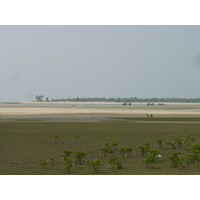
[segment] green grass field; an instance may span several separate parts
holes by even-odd
[[[184,123],[180,124],[174,123],[111,123],[83,123],[45,122],[0,122],[0,143],[1,149],[0,158],[0,174],[21,175],[77,175],[81,174],[86,175],[92,174],[103,175],[117,174],[122,175],[177,175],[181,174],[186,175],[195,175],[199,174],[192,164],[183,163],[183,167],[181,170],[177,168],[171,168],[169,159],[167,157],[174,152],[180,152],[181,157],[185,158],[187,155],[187,148],[191,146],[191,142],[184,143],[182,146],[175,149],[168,147],[164,142],[168,140],[172,141],[174,137],[184,138],[187,136],[194,138],[193,143],[200,143],[200,123],[188,124]],[[82,170],[79,165],[73,165],[69,172],[63,169],[63,161],[61,155],[63,155],[63,150],[80,151],[88,152],[84,159],[91,161],[98,158],[101,162],[101,164],[99,172],[93,173],[90,167],[86,164],[82,164]],[[162,157],[148,169],[141,163],[144,158],[141,157],[138,145],[142,145],[149,141],[152,149],[159,149],[155,139],[163,139],[163,149],[159,150]],[[105,142],[111,142],[113,141],[119,143],[118,147],[127,146],[133,149],[129,157],[123,159],[120,152],[116,151],[104,157],[100,149],[103,147]],[[116,156],[122,163],[123,169],[112,170],[108,164],[107,159]],[[38,164],[39,161],[46,161],[47,165],[43,167]],[[77,145],[75,136],[77,133],[80,137]],[[54,164],[52,167],[50,159],[52,156],[54,159]],[[55,135],[59,136],[58,137],[55,145],[54,139]]]

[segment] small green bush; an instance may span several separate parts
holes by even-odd
[[[113,157],[109,159],[107,159],[107,161],[110,165],[112,169],[112,171],[116,171],[116,169],[123,169],[121,162],[122,161],[119,161],[117,157]]]
[[[120,147],[118,151],[122,153],[122,158],[130,156],[131,151],[132,153],[132,148],[130,147],[125,147],[127,146],[123,147]]]
[[[74,152],[75,164],[82,164],[82,159],[86,156],[87,152],[80,151],[76,151]]]
[[[45,161],[39,161],[38,164],[43,167],[45,167],[47,164],[47,162]]]
[[[148,154],[150,147],[150,142],[148,142],[143,145],[144,146],[140,145],[138,146],[142,157],[143,157]]]

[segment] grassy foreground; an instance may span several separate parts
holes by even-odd
[[[0,122],[0,144],[1,148],[0,155],[0,174],[21,175],[69,175],[77,175],[81,174],[86,175],[92,174],[103,175],[117,174],[126,175],[177,175],[182,174],[195,175],[200,174],[194,166],[183,161],[183,166],[181,169],[177,168],[171,168],[168,156],[175,152],[179,152],[184,159],[188,153],[186,148],[191,147],[191,143],[200,143],[200,124],[152,123],[89,123],[37,122]],[[88,160],[91,162],[95,159],[99,159],[100,163],[99,172],[92,171],[90,167],[84,163],[73,165],[69,172],[63,168],[63,150],[80,151],[88,152],[83,160]],[[141,157],[138,145],[143,145],[148,142],[150,142],[151,149],[157,149],[162,156],[148,169],[142,164],[143,158]],[[118,147],[127,146],[133,149],[129,157],[122,158],[121,153],[117,151],[104,156],[101,150],[106,142],[119,142]],[[189,141],[174,149],[166,145],[165,141],[172,141],[174,137],[184,138],[188,136],[195,139],[193,142]],[[121,162],[123,169],[119,169],[113,170],[107,161],[110,158],[116,156]],[[163,139],[163,148],[159,150],[156,139]],[[41,161],[46,161],[47,165],[43,166],[37,163]],[[54,162],[51,166],[51,159],[53,156]],[[79,134],[79,139],[74,137]]]

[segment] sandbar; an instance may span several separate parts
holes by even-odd
[[[32,102],[26,102],[18,104],[0,104],[0,121],[6,121],[12,119],[35,119],[46,121],[94,121],[100,121],[111,120],[118,117],[146,117],[147,114],[151,114],[155,117],[200,117],[200,104],[194,104],[168,103],[164,106],[160,106],[156,105],[152,106],[148,106],[144,103],[138,103],[135,105],[128,106],[123,106],[121,103],[105,102],[98,103],[94,102],[66,102],[55,103],[44,102],[40,103]]]

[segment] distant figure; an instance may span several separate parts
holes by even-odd
[[[153,117],[153,114],[151,114],[150,117]]]
[[[149,114],[146,114],[148,119],[149,115]]]

